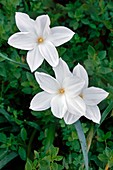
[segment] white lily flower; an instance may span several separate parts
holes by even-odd
[[[107,97],[109,93],[104,90],[100,88],[94,87],[88,87],[88,75],[86,71],[82,65],[78,64],[77,67],[76,65],[73,71],[73,75],[77,76],[85,81],[85,84],[82,90],[80,95],[81,97],[84,101],[86,105],[86,114],[84,116],[89,119],[93,121],[94,122],[99,124],[101,117],[100,111],[98,106],[96,105],[98,104]],[[71,115],[70,118],[71,120]],[[73,115],[72,116],[73,118]]]
[[[85,104],[82,98],[79,96],[83,87],[85,83],[84,80],[82,80],[79,78],[73,75],[70,71],[66,63],[61,59],[60,58],[58,66],[53,68],[53,69],[55,73],[56,79],[47,74],[43,73],[35,72],[35,75],[36,79],[40,86],[44,91],[39,93],[35,95],[30,104],[30,109],[34,110],[35,111],[39,111],[47,109],[51,107],[51,110],[54,116],[58,118],[62,118],[65,117],[66,123],[69,124],[73,123],[73,120],[70,120],[70,118],[67,113],[71,113],[73,115],[74,121],[78,120],[81,116],[85,114],[86,108]]]
[[[60,26],[54,27],[50,29],[50,19],[48,15],[42,15],[36,18],[36,20],[31,19],[27,14],[19,12],[17,12],[15,16],[16,22],[16,24],[18,28],[21,32],[16,33],[11,36],[8,41],[9,45],[10,45],[16,48],[24,50],[29,50],[27,54],[27,62],[32,72],[36,70],[42,63],[44,59],[53,67],[55,67],[57,66],[59,61],[58,54],[58,53],[55,47],[59,46],[64,43],[68,41],[73,37],[74,33],[74,32],[67,28],[68,27]]]

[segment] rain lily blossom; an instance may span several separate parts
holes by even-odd
[[[16,48],[24,50],[29,50],[27,54],[27,62],[30,68],[31,72],[35,71],[42,63],[44,59],[53,67],[55,67],[58,65],[59,61],[58,53],[55,47],[57,47],[64,43],[65,43],[71,39],[73,36],[74,34],[75,33],[66,27],[62,26],[58,26],[51,28],[50,27],[50,19],[48,15],[42,15],[37,17],[36,20],[31,19],[27,14],[19,12],[17,12],[15,16],[16,24],[20,32],[13,34],[8,40],[9,45],[10,45]]]
[[[84,86],[85,82],[80,78],[76,77],[78,76],[73,76],[73,75],[70,71],[66,63],[61,59],[60,58],[58,66],[53,68],[53,71],[54,69],[56,79],[47,74],[40,72],[35,72],[35,75],[36,79],[40,86],[44,91],[41,92],[35,95],[32,100],[30,104],[30,109],[37,111],[45,110],[51,107],[51,110],[54,116],[58,118],[64,118],[64,119],[67,124],[71,124],[73,118],[74,118],[74,122],[78,120],[81,116],[85,114],[86,108],[85,104],[83,100],[80,96],[81,91]],[[68,115],[72,115],[70,120],[70,116]]]
[[[98,106],[96,105],[98,104],[107,97],[109,93],[104,90],[100,88],[94,87],[88,87],[88,75],[86,71],[82,65],[78,64],[73,70],[73,75],[78,77],[84,80],[85,82],[85,84],[81,91],[80,97],[83,99],[86,105],[86,114],[84,116],[89,119],[93,121],[94,122],[99,124],[101,117],[100,111]],[[71,118],[71,115],[70,116]]]

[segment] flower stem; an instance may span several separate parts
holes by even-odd
[[[85,136],[82,128],[81,122],[78,120],[78,121],[74,123],[76,124],[74,124],[78,135],[82,150],[84,159],[84,162],[86,170],[88,170],[89,169],[88,164],[88,157],[87,148]]]
[[[35,136],[35,135],[37,131],[37,129],[34,129],[32,133],[28,144],[27,155],[28,159],[30,157],[31,149],[31,145]]]

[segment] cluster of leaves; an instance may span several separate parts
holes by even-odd
[[[89,155],[89,162],[90,170],[103,169],[113,168],[113,135],[112,130],[113,113],[111,112],[113,107],[113,2],[104,0],[97,1],[93,0],[59,1],[61,0],[43,0],[39,1],[35,0],[1,0],[0,3],[0,78],[0,157],[0,169],[6,170],[7,169],[15,170],[15,164],[17,170],[23,169],[28,170],[58,170],[63,169],[70,170],[77,169],[82,170],[84,167],[83,158],[77,134],[73,125],[66,126],[63,121],[53,117],[50,110],[42,112],[31,112],[29,109],[29,104],[32,98],[40,89],[33,75],[30,71],[26,63],[26,52],[9,47],[7,43],[9,36],[18,31],[17,30],[14,18],[16,11],[26,12],[28,14],[34,19],[38,16],[44,14],[48,14],[51,19],[51,26],[63,25],[69,27],[76,33],[72,40],[58,48],[59,54],[68,64],[71,70],[78,62],[85,66],[90,78],[90,85],[101,87],[110,93],[109,98],[100,104],[100,109],[103,114],[103,121],[101,126],[94,125],[88,120],[81,118],[82,124],[87,140]],[[53,74],[50,66],[44,61],[43,65],[37,70]]]

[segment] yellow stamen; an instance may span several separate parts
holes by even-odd
[[[41,43],[45,40],[41,37],[39,37],[37,41],[39,42],[37,43]]]
[[[64,94],[65,91],[62,87],[60,90],[59,88],[59,93],[62,94]]]

